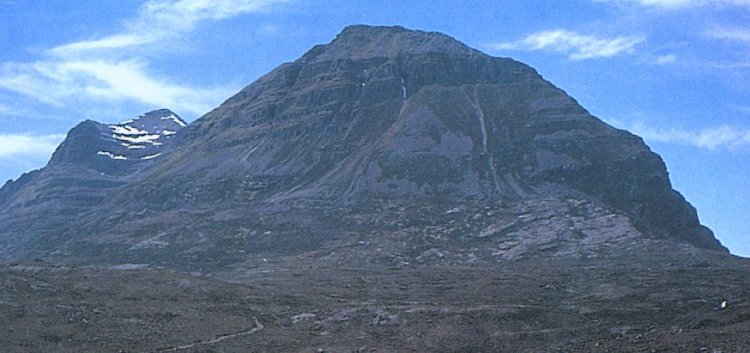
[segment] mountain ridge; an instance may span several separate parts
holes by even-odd
[[[417,224],[442,230],[460,245],[439,237],[412,245],[409,251],[392,255],[415,259],[424,252],[454,249],[465,262],[478,243],[490,247],[483,256],[486,261],[503,254],[539,254],[539,246],[553,249],[552,254],[589,254],[602,250],[611,227],[624,229],[623,240],[663,239],[723,252],[727,251],[699,221],[694,208],[671,186],[664,162],[635,135],[611,127],[592,115],[563,91],[542,78],[533,68],[511,59],[490,57],[440,33],[408,30],[402,27],[347,26],[330,44],[316,46],[293,62],[280,65],[177,134],[169,153],[138,171],[138,178],[118,181],[113,196],[93,202],[96,206],[74,212],[77,219],[66,231],[41,229],[35,237],[42,247],[29,247],[36,255],[88,261],[120,261],[167,256],[166,264],[196,267],[209,260],[220,267],[252,260],[251,253],[290,255],[313,252],[360,237],[410,237],[419,233]],[[463,230],[442,221],[447,210],[457,209],[491,215],[467,220]],[[533,221],[524,221],[524,209],[534,209]],[[581,221],[574,221],[565,212],[583,212]],[[562,211],[549,213],[543,209],[554,205]],[[365,252],[363,257],[382,258],[377,253]],[[0,234],[2,242],[9,243],[11,235]],[[492,233],[478,241],[473,234]],[[362,225],[367,224],[372,234],[366,235]],[[619,221],[611,226],[606,217]]]
[[[57,148],[45,167],[25,174],[14,181],[10,180],[0,190],[0,209],[2,213],[0,220],[7,228],[3,246],[5,252],[17,246],[33,246],[34,239],[41,233],[58,233],[71,222],[70,218],[84,213],[102,203],[111,193],[128,180],[133,180],[140,170],[154,163],[163,153],[168,155],[173,137],[186,123],[174,113],[165,108],[145,113],[133,119],[117,124],[106,124],[90,120],[83,121],[69,131],[66,138]],[[35,218],[42,220],[37,222],[30,220]]]

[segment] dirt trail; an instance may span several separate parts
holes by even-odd
[[[203,341],[201,340],[197,341],[193,343],[179,346],[175,347],[168,347],[160,348],[156,349],[156,352],[174,352],[194,348],[197,346],[203,346],[216,344],[223,341],[236,337],[250,335],[263,329],[264,327],[257,318],[253,318],[255,322],[255,326],[251,328],[234,333],[220,335],[213,339]]]

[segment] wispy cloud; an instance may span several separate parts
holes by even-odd
[[[750,65],[750,61],[748,61],[747,52],[750,48],[750,29],[744,28],[724,26],[716,27],[704,32],[703,35],[708,38],[724,42],[728,45],[735,48],[731,51],[726,51],[720,60],[708,63],[709,67],[732,70],[739,69],[747,69]]]
[[[718,6],[722,7],[729,6],[750,6],[750,0],[594,0],[598,2],[605,2],[625,4],[633,4],[644,7],[648,7],[664,9],[677,9],[706,6]]]
[[[724,148],[733,149],[750,146],[750,129],[740,129],[725,125],[705,129],[697,131],[690,131],[672,128],[666,129],[652,127],[642,123],[635,123],[628,129],[648,141],[674,144],[687,145],[708,150],[716,150]]]
[[[86,100],[90,102],[136,102],[155,107],[165,107],[184,113],[203,114],[235,91],[238,87],[199,87],[183,84],[172,78],[159,74],[159,70],[152,67],[150,59],[143,54],[142,45],[155,45],[184,36],[202,22],[220,20],[243,14],[263,11],[290,0],[171,0],[165,1],[149,0],[140,7],[136,17],[125,22],[122,31],[103,37],[63,44],[47,50],[39,60],[32,62],[8,62],[0,64],[0,88],[18,93],[46,104],[58,107],[81,103]]]
[[[750,42],[750,29],[742,28],[716,28],[706,32],[707,36],[712,38],[728,40],[735,41]]]
[[[498,43],[490,45],[491,48],[497,50],[525,50],[529,51],[542,50],[551,50],[556,52],[567,53],[570,60],[582,60],[587,59],[612,57],[620,54],[632,52],[635,46],[646,39],[641,36],[622,36],[611,38],[604,38],[591,35],[585,35],[570,31],[558,29],[559,30],[544,31],[532,34],[521,40],[513,42]]]
[[[190,31],[203,20],[220,20],[242,14],[262,11],[280,3],[288,2],[288,0],[188,0],[164,1],[150,0],[140,7],[137,17],[126,24],[126,31],[101,38],[70,43],[52,48],[49,52],[59,55],[65,55],[93,50],[118,49],[146,44],[172,38]]]
[[[149,73],[149,69],[146,63],[134,60],[124,61],[90,60],[76,60],[74,61],[44,61],[28,64],[8,64],[0,68],[0,87],[30,96],[37,100],[59,107],[67,101],[87,97],[92,99],[112,101],[134,100],[156,106],[161,106],[192,113],[204,113],[220,100],[227,97],[234,90],[228,87],[208,88],[191,87],[178,85]]]
[[[64,138],[63,134],[40,135],[22,134],[0,134],[0,159],[4,159],[27,156],[38,157],[49,156]]]
[[[677,58],[676,55],[672,54],[666,54],[656,57],[655,60],[654,60],[656,64],[663,65],[670,64],[676,62]]]

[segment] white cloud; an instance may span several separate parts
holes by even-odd
[[[66,101],[84,98],[111,101],[119,101],[132,100],[158,107],[166,107],[179,111],[199,114],[204,113],[232,93],[235,89],[226,87],[212,88],[200,88],[181,86],[150,74],[146,63],[134,60],[124,61],[84,60],[74,61],[44,61],[28,64],[14,64],[4,65],[0,70],[0,87],[27,95],[46,103],[57,106],[63,105]]]
[[[660,56],[659,56],[655,58],[655,62],[660,65],[663,65],[672,63],[676,62],[677,57],[673,54],[668,54]]]
[[[180,0],[164,1],[150,0],[140,7],[137,18],[127,23],[125,32],[97,39],[75,42],[52,48],[50,52],[57,55],[67,55],[94,50],[119,49],[151,43],[171,38],[185,33],[191,30],[202,21],[209,20],[220,20],[241,14],[263,11],[274,5],[287,2],[289,0]]]
[[[563,53],[569,53],[569,59],[574,60],[581,60],[595,58],[613,57],[619,54],[632,52],[635,46],[646,39],[641,36],[623,36],[611,38],[603,38],[592,35],[584,35],[571,31],[559,30],[544,31],[532,34],[519,41],[494,44],[489,47],[498,50],[527,50],[531,51],[540,50],[550,50]]]
[[[706,35],[712,38],[729,40],[736,41],[750,42],[750,30],[742,28],[716,28],[707,32]]]
[[[51,155],[58,145],[64,139],[65,135],[61,134],[41,135],[20,134],[0,134],[0,159],[28,156],[36,157],[43,156],[47,156]]]
[[[66,55],[75,54],[80,52],[107,49],[116,49],[149,43],[155,41],[157,37],[150,37],[145,33],[140,35],[130,34],[118,34],[95,40],[75,42],[63,45],[50,49],[49,52],[56,55]]]
[[[725,7],[726,6],[750,6],[750,0],[594,0],[598,2],[608,2],[626,4],[635,4],[640,6],[671,10],[685,8],[707,6]]]
[[[182,113],[193,113],[198,115],[206,112],[236,91],[238,87],[191,87],[159,74],[150,64],[141,47],[148,44],[157,45],[187,34],[203,21],[217,21],[238,15],[269,10],[272,5],[283,3],[291,0],[171,0],[165,1],[149,0],[140,7],[137,16],[124,24],[124,30],[105,37],[63,44],[46,51],[45,56],[34,62],[8,62],[0,64],[0,89],[10,90],[32,98],[40,102],[57,107],[130,101],[157,107],[169,108]]]
[[[726,125],[695,131],[690,131],[672,128],[668,129],[663,129],[651,127],[641,123],[635,123],[628,130],[642,137],[647,141],[687,145],[709,150],[716,150],[722,148],[733,149],[750,146],[750,129],[739,129]]]

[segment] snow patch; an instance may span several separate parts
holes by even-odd
[[[119,155],[117,155],[107,151],[98,151],[96,155],[107,156],[112,159],[117,160],[125,160],[129,159],[125,156]]]
[[[161,120],[171,120],[182,127],[186,126],[187,124],[185,123],[176,116],[173,113],[172,115],[166,116],[161,118]]]
[[[141,130],[137,128],[133,127],[129,125],[110,125],[109,127],[112,129],[115,134],[124,135],[144,135],[148,134],[148,131]]]
[[[156,145],[156,140],[161,137],[161,135],[155,134],[150,134],[140,135],[132,137],[131,136],[114,134],[112,137],[119,140],[124,141],[135,144],[148,143]]]
[[[177,132],[169,130],[164,129],[161,133],[166,136],[168,136],[175,135]]]
[[[469,98],[467,93],[466,97],[467,99],[474,109],[480,128],[482,136],[482,144],[484,155],[488,160],[488,162],[491,172],[491,176],[496,189],[498,192],[502,192],[502,188],[497,178],[498,173],[497,172],[493,155],[490,152],[488,148],[488,137],[487,122],[486,124],[484,113],[481,108],[479,102],[478,90],[475,86],[473,97]]]
[[[145,156],[140,159],[143,160],[148,160],[156,158],[160,156],[162,154],[160,153],[156,153],[156,154]]]

